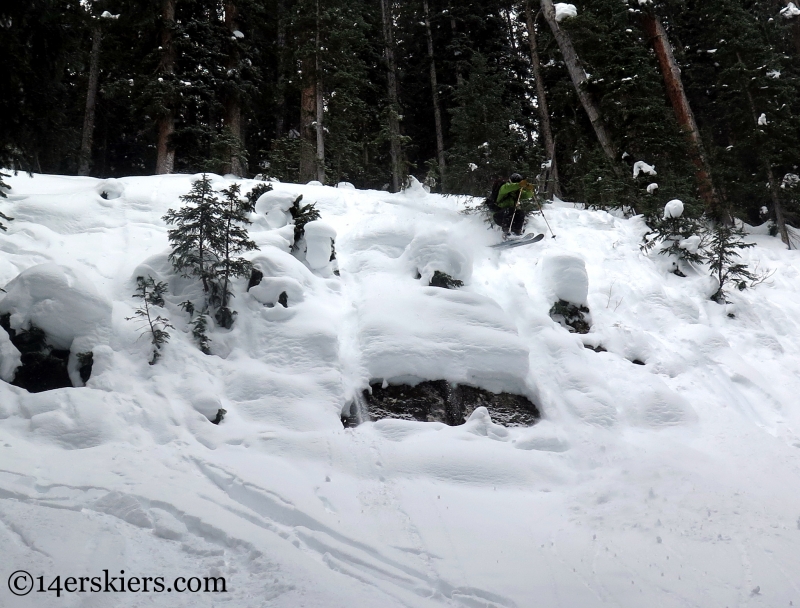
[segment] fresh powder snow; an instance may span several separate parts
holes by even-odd
[[[232,330],[209,327],[211,356],[199,352],[181,302],[199,296],[198,281],[176,275],[171,266],[164,214],[191,188],[192,175],[107,179],[17,174],[1,210],[14,218],[0,238],[0,311],[8,312],[11,327],[40,326],[60,348],[94,354],[88,385],[32,394],[0,381],[0,562],[4,576],[23,569],[35,577],[102,576],[104,570],[136,577],[225,576],[226,594],[36,593],[16,598],[2,585],[0,605],[18,608],[60,606],[279,607],[593,607],[800,606],[800,257],[761,227],[750,227],[741,262],[773,275],[752,290],[731,292],[729,308],[709,300],[707,271],[698,267],[678,278],[666,256],[640,251],[645,221],[558,201],[543,208],[556,237],[505,252],[488,248],[501,239],[479,216],[461,213],[475,199],[430,194],[417,184],[400,194],[279,182],[258,199],[249,233],[261,249],[247,254],[264,278],[247,292],[248,278],[235,280],[231,308],[238,313]],[[344,429],[340,417],[370,384],[441,380],[527,396],[543,415],[532,427],[503,427],[481,406],[460,426],[386,419]],[[161,313],[174,327],[157,363],[149,366],[150,345],[132,320],[138,276],[169,283]],[[557,298],[584,305],[592,312],[589,334],[572,334],[548,314]],[[293,227],[288,210],[300,194],[322,217],[306,226],[305,246],[292,250]],[[0,377],[8,381],[21,360],[18,351],[0,330]],[[459,290],[427,286],[436,270],[465,282]],[[550,234],[539,214],[529,217],[528,232]],[[215,189],[227,188],[235,179],[211,175]],[[236,180],[246,193],[260,181]],[[223,408],[227,414],[217,426],[209,421]],[[674,200],[664,216],[681,215]]]

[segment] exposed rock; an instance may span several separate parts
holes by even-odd
[[[249,279],[247,290],[248,291],[253,287],[259,285],[264,276],[263,272],[258,269],[253,268]]]
[[[366,390],[363,394],[369,410],[369,416],[372,421],[387,418],[445,423],[451,426],[457,426],[463,424],[477,407],[486,407],[493,421],[508,426],[531,426],[540,418],[540,413],[534,404],[524,396],[507,393],[493,393],[473,386],[452,384],[444,380],[421,382],[414,386],[406,385],[389,385],[384,388],[380,383],[371,384],[371,392]],[[343,417],[343,425],[354,426],[355,414],[351,409],[351,415]]]
[[[552,319],[573,333],[586,334],[590,331],[591,327],[590,322],[586,319],[586,315],[590,312],[586,306],[574,304],[564,300],[560,300],[552,306],[549,312]]]

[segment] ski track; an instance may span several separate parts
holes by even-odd
[[[176,303],[193,295],[191,282],[174,280],[166,312],[177,326],[166,356],[157,366],[146,366],[145,349],[123,317],[130,315],[135,272],[151,272],[168,279],[166,228],[159,218],[189,189],[187,175],[120,179],[121,197],[101,200],[102,180],[21,175],[11,178],[10,214],[16,218],[0,241],[0,285],[31,265],[52,261],[81,268],[113,303],[112,358],[82,394],[98,418],[80,418],[80,406],[55,394],[76,395],[72,388],[32,397],[0,383],[0,574],[26,568],[35,576],[97,576],[106,567],[146,576],[226,576],[230,593],[220,595],[52,594],[14,598],[0,588],[0,606],[366,606],[518,608],[531,605],[600,608],[800,605],[800,422],[799,257],[754,229],[759,247],[743,252],[744,261],[777,271],[769,284],[735,295],[736,318],[708,299],[702,273],[680,279],[668,273],[665,260],[639,252],[643,222],[560,202],[545,208],[555,240],[540,217],[532,217],[527,230],[548,236],[538,244],[498,251],[486,247],[498,239],[478,218],[459,214],[464,198],[429,196],[417,186],[400,195],[277,183],[275,192],[302,193],[337,230],[336,248],[341,277],[323,276],[274,253],[277,234],[260,219],[250,228],[264,255],[302,284],[304,297],[287,308],[264,308],[237,283],[237,323],[232,332],[211,335],[220,356],[203,357],[192,344]],[[531,429],[512,429],[505,442],[469,430],[421,423],[375,424],[344,430],[339,413],[372,379],[375,337],[363,329],[376,312],[365,303],[384,286],[415,298],[413,241],[441,255],[462,252],[471,262],[459,309],[466,325],[481,326],[473,302],[495,302],[530,354],[523,388],[542,409],[545,420]],[[540,271],[542,258],[556,254],[578,255],[586,261],[594,339],[609,351],[597,354],[548,318],[549,296]],[[218,428],[205,418],[219,406],[230,412]]]

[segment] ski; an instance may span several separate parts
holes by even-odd
[[[495,244],[488,246],[497,249],[505,249],[523,246],[541,241],[544,237],[544,234],[533,235],[532,233],[516,239],[511,239]]]

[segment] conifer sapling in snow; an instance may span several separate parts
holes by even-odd
[[[298,248],[298,244],[304,235],[305,224],[320,219],[320,213],[313,203],[308,205],[302,206],[300,204],[304,195],[300,195],[294,202],[292,206],[289,210],[291,215],[294,220],[294,249]]]
[[[240,188],[239,184],[233,184],[220,192],[223,196],[221,217],[225,224],[224,229],[219,237],[220,250],[217,254],[217,261],[214,265],[214,272],[219,281],[215,286],[217,290],[212,296],[212,304],[219,307],[215,315],[216,322],[227,329],[232,326],[235,313],[228,308],[229,298],[233,295],[230,290],[231,278],[247,276],[252,270],[252,262],[235,255],[244,251],[250,251],[258,249],[257,245],[248,238],[247,229],[243,226],[251,224],[246,214],[253,212],[255,206],[247,200],[239,197]]]
[[[760,277],[751,272],[746,264],[736,261],[741,257],[737,250],[753,247],[755,243],[746,243],[742,240],[746,235],[742,228],[719,223],[710,230],[709,237],[709,242],[705,250],[705,254],[712,276],[718,281],[718,289],[710,298],[715,301],[722,304],[726,303],[726,289],[732,282],[741,291],[762,281],[766,277]]]
[[[201,279],[206,297],[211,293],[212,285],[215,281],[214,264],[217,260],[215,253],[220,247],[220,236],[223,226],[220,203],[211,186],[211,182],[207,175],[203,174],[202,178],[194,182],[189,193],[180,197],[184,204],[178,211],[170,209],[163,219],[167,224],[177,226],[167,232],[172,249],[169,258],[176,270],[186,277],[195,276]]]
[[[190,324],[192,327],[192,334],[202,352],[207,355],[211,355],[210,346],[211,339],[207,335],[208,319],[205,311],[199,314]]]
[[[685,276],[681,269],[681,263],[698,264],[703,263],[701,225],[698,220],[686,216],[683,211],[683,204],[677,200],[672,200],[665,207],[663,216],[650,219],[648,223],[653,229],[643,236],[642,252],[647,253],[660,244],[659,255],[673,256],[677,261],[674,273],[679,276]]]
[[[166,329],[173,328],[168,319],[158,315],[154,317],[151,307],[155,306],[163,308],[165,304],[163,296],[167,289],[167,284],[163,282],[156,283],[150,275],[146,279],[140,275],[137,279],[137,290],[133,297],[141,299],[143,303],[134,311],[134,316],[125,318],[127,320],[140,319],[142,323],[141,327],[144,332],[149,332],[151,343],[154,347],[150,365],[154,365],[161,356],[160,349],[169,341],[170,335]]]

